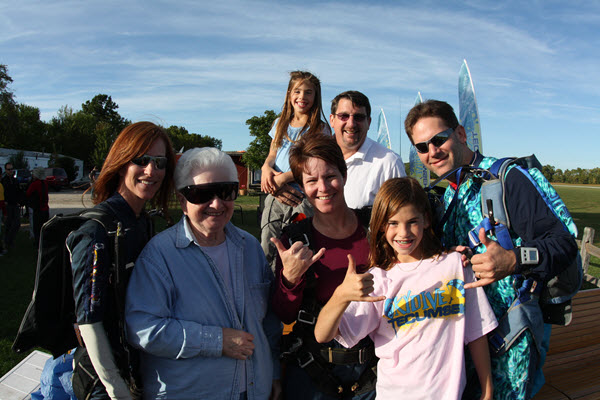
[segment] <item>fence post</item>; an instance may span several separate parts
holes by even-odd
[[[587,250],[587,246],[588,242],[591,246],[593,243],[595,234],[595,230],[590,227],[585,227],[584,232],[582,237],[580,255],[581,255],[583,270],[584,274],[587,274],[590,260],[590,255]]]

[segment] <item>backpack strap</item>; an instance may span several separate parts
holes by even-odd
[[[126,339],[125,328],[125,318],[124,305],[127,282],[126,271],[126,262],[125,257],[126,253],[125,242],[126,229],[123,228],[122,222],[117,219],[116,214],[108,204],[101,203],[92,209],[83,211],[80,215],[87,217],[101,224],[104,228],[110,240],[108,242],[111,248],[111,277],[110,281],[113,289],[115,307],[118,318],[118,324],[119,340],[124,359],[120,362],[116,360],[122,376],[127,384],[134,398],[141,398],[141,380],[139,374],[138,366],[139,360],[137,355],[129,345]],[[148,228],[152,231],[152,224],[150,223]]]

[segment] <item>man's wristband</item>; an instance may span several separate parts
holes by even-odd
[[[538,265],[540,261],[539,257],[539,253],[537,248],[531,247],[515,247],[515,253],[517,260],[517,264],[515,267],[515,273],[527,275],[531,271],[532,267]]]

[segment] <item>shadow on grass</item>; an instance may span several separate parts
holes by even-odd
[[[2,279],[0,279],[0,307],[3,316],[0,322],[0,377],[6,373],[28,354],[15,354],[11,348],[23,316],[32,296],[36,267],[36,251],[27,231],[23,228],[18,234],[15,245],[7,254],[0,258],[0,269],[2,269]]]

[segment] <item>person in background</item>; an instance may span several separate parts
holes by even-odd
[[[28,188],[26,193],[28,206],[30,206],[34,237],[34,243],[37,250],[39,243],[40,233],[42,225],[49,219],[49,208],[48,185],[45,179],[45,170],[41,167],[37,167],[32,172],[32,181]]]
[[[127,292],[126,307],[126,322],[129,343],[141,350],[141,368],[145,397],[149,399],[161,398],[186,399],[279,399],[282,391],[279,381],[278,348],[282,325],[268,306],[273,277],[259,242],[248,233],[234,226],[231,221],[238,192],[238,174],[231,157],[216,148],[195,148],[186,151],[178,161],[175,174],[177,193],[184,215],[176,225],[160,233],[149,242],[137,260]]]
[[[15,173],[12,163],[8,162],[5,165],[5,173],[1,181],[4,190],[6,215],[5,213],[5,231],[4,235],[5,243],[5,250],[10,250],[14,244],[18,232],[20,228],[20,212],[22,193],[17,181],[14,177]]]
[[[116,278],[112,273],[114,237],[108,235],[101,223],[95,220],[89,220],[67,237],[67,246],[71,256],[76,319],[85,347],[78,347],[74,355],[76,362],[73,378],[73,387],[79,399],[132,399],[131,387],[138,395],[138,388],[132,384],[130,358],[127,354],[134,354],[134,350],[125,345],[122,323],[125,294],[116,289],[112,283]],[[95,185],[92,199],[97,208],[107,213],[122,224],[121,231],[124,235],[124,246],[120,246],[121,263],[126,269],[124,280],[126,284],[135,261],[153,233],[151,220],[144,210],[147,202],[166,211],[169,199],[172,195],[175,156],[169,137],[164,129],[150,122],[138,122],[125,127],[111,147]],[[84,387],[87,382],[91,382],[88,387]]]
[[[3,256],[6,252],[4,243],[3,234],[4,217],[6,214],[6,210],[4,192],[4,188],[0,179],[0,256]],[[0,176],[2,176],[2,169],[0,166]]]

